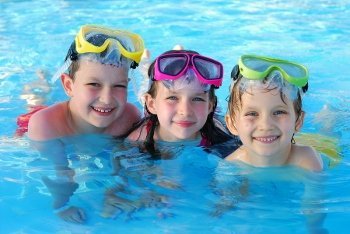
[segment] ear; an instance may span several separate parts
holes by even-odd
[[[225,115],[225,120],[227,127],[229,130],[233,135],[238,135],[238,132],[236,128],[230,115]]]
[[[299,117],[296,121],[295,130],[297,133],[301,128],[302,126],[304,121],[305,113],[306,112],[302,111]]]
[[[73,80],[68,74],[64,73],[61,75],[61,79],[62,85],[64,89],[66,94],[70,97],[73,95]]]
[[[146,105],[149,112],[151,112],[151,113],[156,115],[157,113],[156,105],[155,104],[155,100],[151,95],[147,93],[147,94],[144,95],[145,101],[145,105]]]

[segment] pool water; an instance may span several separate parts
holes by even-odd
[[[349,43],[350,29],[350,1],[300,0],[287,2],[279,0],[261,1],[225,1],[221,0],[199,1],[169,1],[163,4],[156,0],[146,1],[47,1],[6,1],[0,1],[0,218],[0,233],[113,233],[117,232],[144,233],[308,233],[306,210],[316,215],[326,215],[322,225],[330,233],[347,233],[346,224],[350,217],[349,149],[350,85],[349,77],[350,57]],[[26,112],[34,105],[48,105],[67,99],[59,83],[52,84],[38,78],[38,69],[47,77],[51,77],[62,62],[79,26],[92,23],[130,30],[141,34],[153,58],[177,44],[217,59],[223,63],[225,70],[224,85],[217,92],[221,113],[226,110],[230,71],[241,54],[250,53],[284,58],[305,64],[310,70],[309,90],[304,99],[306,117],[302,131],[309,134],[324,153],[330,146],[318,140],[329,136],[336,145],[336,157],[340,162],[334,162],[321,173],[317,175],[292,168],[267,170],[228,164],[214,154],[189,146],[167,146],[174,157],[168,160],[155,161],[150,164],[143,165],[144,159],[140,156],[126,164],[141,163],[140,174],[122,174],[128,181],[128,187],[117,193],[123,198],[134,201],[133,205],[106,211],[104,201],[106,192],[120,183],[121,178],[113,175],[113,154],[133,151],[132,147],[122,147],[107,137],[86,136],[67,138],[66,149],[70,165],[75,169],[75,178],[79,186],[71,198],[71,203],[86,210],[88,221],[84,224],[74,224],[62,221],[52,211],[52,198],[42,179],[47,178],[55,185],[64,186],[66,182],[57,180],[50,161],[40,156],[26,137],[14,137],[17,116]],[[135,84],[129,91],[129,101],[142,108],[135,94]],[[247,192],[236,185],[244,181],[243,175],[250,180]],[[146,204],[139,209],[136,205],[141,199]],[[305,201],[305,191],[309,191],[308,203],[303,205]],[[333,159],[323,153],[325,162]],[[229,206],[233,200],[235,205]]]

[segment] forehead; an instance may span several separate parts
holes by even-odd
[[[202,92],[206,91],[210,89],[210,85],[205,84],[201,83],[198,79],[194,74],[190,75],[188,73],[190,72],[188,71],[185,75],[176,79],[172,80],[163,80],[161,81],[164,86],[171,90],[175,90],[173,91],[185,89],[191,90],[190,89],[198,91],[202,91]]]
[[[290,99],[285,96],[284,96],[282,100],[281,92],[277,89],[270,90],[259,88],[248,88],[243,94],[241,99],[242,101],[242,106],[248,105],[255,106],[261,108],[279,106],[287,106],[291,108],[293,108],[293,103]]]
[[[113,65],[108,65],[90,61],[83,60],[79,62],[79,68],[76,73],[75,76],[76,77],[94,78],[102,80],[127,81],[128,79],[128,71],[125,69],[121,67],[117,67]]]
[[[157,85],[157,92],[165,94],[169,94],[186,95],[208,95],[208,92],[203,90],[203,88],[201,87],[186,86],[178,87],[174,86],[176,87],[170,86],[169,88],[168,85],[163,83],[162,81],[156,81]]]

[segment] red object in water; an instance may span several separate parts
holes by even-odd
[[[33,107],[33,110],[28,113],[24,114],[21,115],[17,117],[17,128],[15,134],[15,136],[22,137],[28,130],[28,126],[29,120],[32,115],[38,111],[47,107],[48,106],[44,106],[40,105],[41,106],[37,106]]]

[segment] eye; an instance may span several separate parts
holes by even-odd
[[[192,99],[193,101],[204,102],[205,102],[205,99],[204,99],[200,97],[196,97]]]
[[[179,99],[175,96],[170,96],[165,99],[169,100],[177,100]]]
[[[97,83],[91,82],[93,83],[87,83],[88,86],[96,87],[100,87],[102,86],[98,83]]]
[[[126,89],[127,87],[127,85],[123,84],[119,84],[112,86],[115,88],[121,88]]]
[[[273,114],[276,115],[280,115],[287,114],[287,112],[283,110],[276,110],[278,111],[274,111]]]
[[[245,113],[245,115],[243,116],[254,117],[258,116],[258,113],[254,111],[252,111]]]

